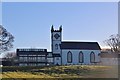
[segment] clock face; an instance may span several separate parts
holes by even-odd
[[[56,33],[54,36],[57,40],[60,36],[60,35]]]

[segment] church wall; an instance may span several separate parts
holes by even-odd
[[[53,54],[56,54],[61,52],[60,46],[59,45],[62,43],[59,41],[53,41],[53,45],[52,43],[53,47]],[[58,48],[57,50],[55,46],[55,45],[58,44]]]
[[[59,57],[55,57],[54,60],[55,58],[54,65],[58,65],[56,64],[61,65],[61,58]]]
[[[52,40],[52,50],[53,54],[60,54],[61,50],[60,48],[61,40],[61,32],[54,32],[56,31],[52,32],[51,40],[52,38],[51,42]],[[59,36],[56,40],[55,36],[57,33]],[[56,45],[55,47],[56,43],[58,45],[58,49],[56,49]]]
[[[53,36],[56,34],[56,33],[60,35],[59,39],[57,40],[61,40],[61,32],[54,32],[52,33],[53,37],[52,39],[55,40],[57,39]]]
[[[100,57],[98,55],[100,52],[100,50],[65,50],[67,49],[63,50],[62,51],[62,65],[64,65],[69,64],[67,65],[71,64],[75,65],[74,64],[76,65],[81,64],[85,65],[89,64],[93,64],[95,63],[91,63],[90,60],[90,53],[93,51],[95,54],[95,62],[99,62],[100,61]],[[70,51],[72,52],[72,63],[68,63],[67,60],[67,53]],[[84,55],[84,62],[83,63],[79,63],[79,52],[82,51]]]

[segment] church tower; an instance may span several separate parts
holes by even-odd
[[[59,64],[60,66],[61,62],[61,51],[60,47],[62,38],[62,26],[60,26],[58,30],[54,30],[54,28],[52,24],[51,31],[51,41],[52,45],[51,43],[52,52],[54,57],[54,64]]]

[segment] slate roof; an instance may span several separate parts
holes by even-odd
[[[65,42],[62,42],[60,47],[62,48],[60,49],[76,49],[89,50],[101,50],[101,49],[98,43],[96,42],[69,42],[63,41]]]

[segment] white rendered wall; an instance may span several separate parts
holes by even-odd
[[[100,57],[98,55],[100,52],[100,50],[69,50],[64,49],[63,51],[62,49],[62,65],[64,65],[69,64],[67,65],[72,64],[78,65],[82,63],[79,63],[79,52],[82,51],[84,56],[84,63],[81,64],[85,65],[83,64],[87,65],[92,64],[90,61],[90,53],[93,51],[95,54],[95,62],[99,62],[100,61]],[[67,53],[70,51],[72,52],[72,63],[68,63],[67,60]]]
[[[52,32],[52,37],[51,35],[52,39],[51,37],[52,41],[52,47],[51,45],[52,49],[53,54],[60,54],[61,52],[60,46],[59,46],[61,43],[61,32]],[[60,37],[57,39],[53,36],[56,34],[59,34]],[[55,44],[58,44],[58,49],[55,49]]]
[[[56,40],[56,38],[54,36],[56,33],[60,35],[60,36],[57,40],[61,40],[61,32],[52,32],[53,38],[53,40]]]
[[[61,65],[61,57],[55,57],[54,60],[54,65],[59,64],[57,65]]]
[[[53,47],[53,54],[60,54],[61,52],[61,50],[59,44],[61,44],[61,42],[59,41],[53,41],[53,45],[52,43]],[[58,49],[55,49],[55,45],[58,44]]]
[[[51,36],[52,35],[51,37],[52,41],[52,47],[51,45],[52,49],[53,54],[60,54],[61,56],[61,51],[60,47],[61,41],[61,32],[52,32]],[[54,57],[54,65],[59,64],[57,65],[61,65],[61,57]],[[56,33],[57,34],[59,35],[59,38],[57,39],[54,37]],[[58,49],[56,49],[55,45],[58,44]],[[58,58],[59,58],[59,59],[58,60]]]

